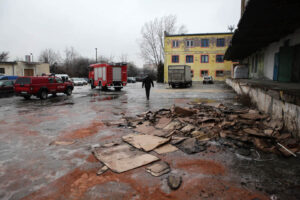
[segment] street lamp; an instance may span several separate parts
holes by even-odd
[[[96,52],[96,64],[97,62],[97,48],[95,48]]]

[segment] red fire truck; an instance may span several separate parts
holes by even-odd
[[[127,64],[125,63],[116,63],[112,64],[103,63],[99,64],[91,64],[89,67],[89,79],[91,86],[92,90],[93,89],[98,86],[101,89],[105,90],[112,87],[116,90],[121,90],[127,83]]]

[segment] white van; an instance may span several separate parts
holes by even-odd
[[[69,78],[68,74],[55,74],[55,76],[61,78],[61,79],[66,81],[70,80],[70,76]]]

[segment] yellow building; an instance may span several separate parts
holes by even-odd
[[[231,40],[233,33],[217,33],[195,34],[190,34],[170,35],[167,33],[165,33],[164,44],[165,61],[164,66],[164,80],[166,84],[168,81],[168,65],[187,65],[191,66],[192,71],[193,75],[193,81],[203,81],[203,76],[207,75],[212,76],[214,80],[220,81],[224,81],[226,78],[231,76],[232,61],[224,61],[224,55]]]

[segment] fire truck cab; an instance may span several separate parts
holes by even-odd
[[[91,64],[89,67],[89,81],[91,85],[92,90],[93,89],[98,86],[101,89],[105,90],[109,88],[113,88],[118,91],[122,89],[123,87],[127,85],[127,64],[125,63],[116,63],[112,64],[103,63],[99,64]]]

